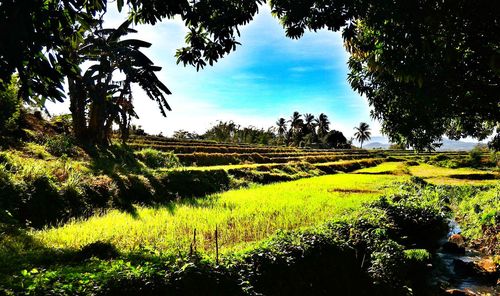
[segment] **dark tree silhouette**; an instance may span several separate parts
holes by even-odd
[[[285,136],[287,129],[286,120],[283,118],[279,118],[277,122],[276,123],[278,135],[281,139],[282,138]]]
[[[311,134],[314,136],[315,136],[315,129],[316,127],[314,115],[313,115],[309,113],[305,113],[307,114],[303,114],[304,120],[304,135]]]
[[[330,122],[328,118],[328,116],[323,113],[321,113],[316,120],[317,128],[317,134],[319,138],[322,138],[329,132],[330,128]]]
[[[356,131],[354,134],[355,138],[360,142],[360,148],[362,148],[364,142],[371,139],[371,135],[370,128],[368,124],[364,122],[361,122],[358,127],[354,127],[354,128]]]
[[[325,135],[324,140],[325,144],[326,144],[331,148],[349,148],[349,146],[346,138],[345,137],[342,132],[335,130],[331,130]]]
[[[128,20],[116,29],[102,29],[99,23],[93,32],[87,36],[79,43],[74,42],[72,47],[67,49],[68,56],[75,57],[76,61],[90,63],[88,69],[83,73],[76,72],[68,77],[70,104],[73,120],[73,127],[75,135],[80,142],[90,145],[107,145],[112,128],[113,123],[119,124],[123,141],[127,139],[130,126],[130,117],[137,117],[133,107],[132,84],[138,84],[150,98],[157,101],[160,110],[164,115],[166,110],[171,110],[165,98],[170,92],[167,88],[157,77],[155,73],[161,69],[153,64],[151,60],[139,50],[152,44],[140,40],[130,39],[121,40],[129,33],[137,32],[127,27],[132,23]],[[120,71],[124,75],[124,80],[115,80],[114,71]]]

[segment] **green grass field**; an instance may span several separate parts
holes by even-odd
[[[46,247],[57,248],[78,248],[98,240],[110,242],[120,250],[126,252],[145,247],[159,251],[187,250],[193,239],[193,233],[196,228],[198,249],[210,252],[215,250],[214,232],[217,226],[219,230],[219,241],[221,249],[232,248],[243,243],[257,241],[265,238],[279,230],[295,229],[315,225],[328,220],[343,219],[351,215],[365,203],[382,194],[385,187],[396,181],[401,181],[406,178],[385,175],[375,176],[351,174],[337,174],[294,181],[231,191],[201,199],[173,203],[157,208],[138,207],[135,215],[114,210],[100,216],[96,216],[87,220],[73,221],[59,227],[30,233]]]
[[[442,167],[426,164],[421,164],[417,166],[409,166],[408,169],[412,175],[423,178],[430,183],[437,185],[494,185],[499,183],[500,175],[499,171],[489,170],[482,170],[471,168],[459,168],[455,169]]]

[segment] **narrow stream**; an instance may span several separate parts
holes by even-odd
[[[466,263],[472,262],[476,262],[489,257],[472,250],[466,249],[465,254],[460,254],[445,252],[441,247],[436,253],[433,264],[434,268],[432,274],[433,282],[448,289],[468,290],[479,295],[489,295],[500,296],[500,285],[496,284],[496,281],[490,279],[486,280],[480,276],[465,272],[459,268],[457,268],[457,263],[460,264],[459,260]],[[446,243],[451,235],[461,233],[460,226],[453,220],[449,220],[449,234],[440,241],[441,246]]]

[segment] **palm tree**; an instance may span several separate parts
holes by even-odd
[[[279,119],[276,123],[276,124],[278,128],[278,133],[279,137],[283,137],[285,135],[287,128],[286,124],[286,120],[283,118],[279,118]]]
[[[315,127],[316,127],[314,115],[310,114],[311,113],[307,113],[303,115],[304,118],[304,122],[305,134],[313,134],[314,137],[315,131]]]
[[[290,122],[290,128],[287,135],[287,144],[293,143],[295,145],[299,145],[302,139],[302,133],[304,125],[304,123],[299,112],[295,111],[288,122]]]
[[[357,130],[354,135],[356,139],[360,142],[361,146],[360,148],[362,148],[364,141],[369,140],[371,139],[371,135],[370,128],[368,124],[364,122],[361,122],[358,127],[353,128],[356,130]]]
[[[295,111],[288,122],[290,122],[290,126],[292,130],[297,131],[303,126],[303,120],[299,112]]]
[[[329,132],[330,128],[329,129],[330,121],[328,120],[328,116],[323,113],[322,112],[316,120],[315,119],[318,129],[317,133],[320,139],[321,138],[322,138]]]

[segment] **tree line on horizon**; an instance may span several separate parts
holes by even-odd
[[[217,142],[232,143],[239,143],[304,147],[347,149],[352,148],[353,139],[347,139],[341,131],[330,129],[331,122],[326,114],[322,113],[317,117],[309,113],[301,114],[296,110],[288,120],[284,118],[279,118],[274,126],[265,129],[252,126],[243,127],[232,121],[219,121],[204,133],[200,135],[194,132],[190,132],[183,130],[178,130],[173,133],[173,138],[183,140],[212,140]],[[370,128],[367,123],[361,122],[355,129],[354,137],[361,143],[361,149],[364,142],[370,139],[371,135]]]

